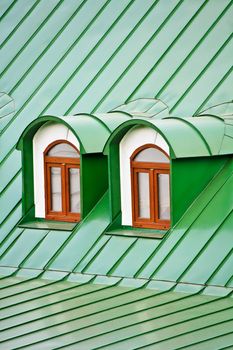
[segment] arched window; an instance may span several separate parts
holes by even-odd
[[[45,185],[45,207],[46,213],[45,217],[48,219],[64,221],[80,221],[80,154],[76,147],[66,140],[60,140],[52,143],[48,146],[44,152]]]
[[[170,226],[170,163],[169,156],[159,147],[152,144],[147,144],[135,150],[131,157],[131,172],[132,194],[132,212],[133,226],[138,227],[161,229],[168,229]]]

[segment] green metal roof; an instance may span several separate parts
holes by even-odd
[[[38,118],[29,124],[20,137],[17,146],[18,149],[21,149],[23,140],[29,134],[32,139],[32,130],[34,130],[33,133],[34,133],[45,123],[50,121],[63,124],[73,131],[74,135],[76,136],[80,143],[82,148],[82,153],[95,153],[102,152],[105,143],[110,134],[110,131],[106,125],[99,119],[91,115],[85,114],[81,114],[77,116],[45,116]]]
[[[111,276],[136,277],[151,279],[191,283],[196,284],[226,286],[233,289],[232,263],[233,259],[232,244],[233,204],[231,193],[233,184],[233,159],[231,159],[210,183],[187,211],[177,224],[162,240],[133,237],[124,237],[106,234],[111,221],[109,209],[108,191],[86,218],[70,233],[66,231],[43,230],[14,227],[9,233],[3,229],[6,233],[3,237],[0,252],[0,265],[12,267],[29,268],[96,274]],[[4,225],[10,225],[7,219]]]
[[[161,134],[170,146],[171,157],[174,158],[193,157],[216,155],[233,154],[233,133],[232,128],[227,129],[228,123],[217,116],[207,115],[196,117],[185,118],[171,117],[166,117],[163,119],[157,119],[156,116],[148,119],[147,117],[134,117],[131,115],[128,120],[120,124],[111,135],[105,146],[105,151],[107,154],[109,145],[116,135],[129,126],[142,125],[153,128]]]
[[[33,1],[1,0],[0,7],[1,56],[0,62],[0,265],[9,265],[0,270],[4,276],[1,280],[4,306],[4,337],[3,349],[37,343],[32,347],[42,349],[62,346],[77,349],[77,344],[82,344],[82,349],[95,347],[123,349],[171,349],[175,348],[207,349],[232,348],[232,327],[231,298],[220,298],[219,290],[231,290],[233,286],[232,267],[232,159],[221,171],[201,194],[170,233],[163,240],[105,235],[110,220],[107,193],[77,229],[72,232],[51,230],[24,229],[17,226],[22,214],[21,155],[15,148],[18,139],[28,125],[42,116],[62,116],[80,114],[68,120],[76,127],[85,128],[81,121],[88,120],[93,127],[99,130],[98,139],[91,138],[87,144],[85,137],[80,140],[86,153],[102,150],[109,134],[125,123],[133,124],[138,115],[136,100],[140,100],[142,123],[149,125],[173,125],[188,143],[187,150],[169,134],[169,138],[174,158],[189,155],[232,154],[232,105],[226,102],[232,100],[232,0],[211,1],[181,0],[162,1],[152,0],[105,0]],[[184,302],[181,289],[167,290],[157,293],[151,305],[146,296],[152,292],[140,286],[144,283],[160,283],[148,279],[168,279],[179,283],[178,288],[188,281],[194,289],[196,283],[206,284],[208,291],[195,295],[186,293],[188,304]],[[53,281],[55,274],[65,278],[66,272],[51,272],[52,268],[58,270],[107,274],[104,282],[99,279],[91,281],[85,275],[81,276],[88,283],[81,287],[71,282]],[[115,276],[132,277],[138,289],[134,292],[126,290]],[[81,282],[81,278],[71,274],[70,280]],[[61,295],[69,290],[72,284],[74,294]],[[218,298],[203,295],[217,292]],[[152,96],[156,99],[156,103],[145,99]],[[182,298],[181,304],[176,302],[176,298]],[[211,218],[208,227],[203,224]],[[138,282],[134,277],[139,277],[143,282]],[[110,287],[108,283],[120,283]],[[164,117],[177,118],[170,121]],[[153,314],[148,313],[152,306]],[[30,275],[27,280],[21,278]]]
[[[142,125],[153,128],[161,134],[169,144],[172,158],[192,157],[216,155],[233,154],[233,126],[229,123],[230,118],[221,118],[221,110],[218,115],[205,114],[193,117],[180,118],[176,117],[170,117],[167,107],[161,102],[154,99],[140,99],[125,105],[117,107],[117,111],[92,115],[90,114],[80,114],[72,116],[45,116],[38,118],[29,124],[21,135],[17,145],[18,150],[22,148],[23,139],[29,134],[32,139],[32,129],[34,134],[42,124],[48,121],[52,121],[64,124],[71,129],[79,140],[82,148],[82,153],[94,153],[103,152],[104,146],[106,153],[110,143],[117,133],[129,126]],[[145,108],[148,111],[144,112]]]
[[[216,349],[233,346],[233,303],[232,294],[228,289],[214,288],[204,288],[200,286],[179,285],[163,282],[159,283],[117,278],[109,278],[97,276],[48,272],[41,273],[35,270],[23,270],[7,277],[1,278],[1,333],[0,348],[5,350],[29,347],[31,349],[58,349],[62,348],[71,349],[154,349],[179,349],[187,347],[193,349]]]

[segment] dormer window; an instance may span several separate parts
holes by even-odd
[[[170,187],[169,183],[170,165],[169,156],[160,147],[150,144],[146,144],[136,149],[133,153],[130,159],[131,161],[131,175],[132,197],[132,222],[134,227],[140,227],[158,229],[168,229],[170,225]]]
[[[65,140],[60,140],[51,143],[44,152],[45,185],[45,217],[48,219],[66,221],[80,221],[80,155],[77,148],[69,142]]]
[[[120,141],[119,154],[120,164],[121,223],[125,227],[148,228],[154,230],[168,230],[171,225],[170,184],[170,150],[168,144],[161,134],[151,128],[143,126],[136,126],[129,130]]]

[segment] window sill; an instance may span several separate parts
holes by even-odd
[[[105,232],[106,236],[107,235],[126,236],[131,237],[148,238],[153,239],[162,239],[169,230],[155,230],[136,228],[127,227],[123,227],[121,228],[115,229]]]
[[[70,231],[72,231],[78,223],[76,222],[65,222],[49,220],[40,219],[34,218],[36,219],[28,220],[22,219],[18,225],[18,227],[25,228],[41,229],[46,230],[46,229],[51,230]]]

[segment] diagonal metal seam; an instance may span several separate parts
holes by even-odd
[[[46,264],[44,267],[44,269],[49,269],[49,268],[54,261],[64,249],[77,233],[79,229],[79,225],[78,225],[76,226],[75,226],[72,232],[69,237],[65,241],[58,250],[50,259]],[[100,203],[106,194],[108,190],[105,193],[91,210],[88,215],[87,217],[82,220],[82,224],[87,219],[89,215],[95,211],[96,206]],[[93,244],[95,244],[94,242]]]
[[[70,297],[47,304],[30,309],[14,314],[3,317],[0,319],[3,321],[7,320],[14,317],[18,317],[20,315],[31,313],[32,311],[44,309],[53,306],[57,304],[61,304],[62,302],[66,302],[72,300],[91,294],[95,295],[105,291],[109,289],[114,288],[119,284],[119,280],[113,284],[109,285],[104,285],[96,291],[97,290],[91,290],[87,292],[84,292],[77,296],[74,296]],[[65,313],[72,310],[77,309],[101,302],[102,302],[102,299],[96,301],[95,299],[88,302],[83,302],[85,303],[76,307],[69,307],[65,310],[63,309],[57,312],[54,312],[53,315],[55,315]],[[121,293],[114,295],[110,295],[103,300],[107,300],[132,292],[132,290],[128,290]],[[77,288],[77,289],[89,284],[90,286],[90,281],[88,281],[78,285],[76,285],[71,289]],[[51,316],[50,313],[49,315],[36,318],[33,320],[35,321],[46,318]],[[53,295],[58,294],[63,292],[62,289],[61,291],[50,293]],[[42,295],[43,296],[37,297],[36,296],[35,300],[41,299],[47,297]],[[29,299],[31,300],[25,302],[23,301],[18,303],[17,305],[22,304],[29,302],[33,299]],[[21,321],[20,325],[28,323],[29,323],[33,322],[31,320],[23,323]],[[4,308],[4,309],[11,308],[12,308],[12,305]],[[91,279],[94,280],[95,276]],[[17,325],[13,326],[11,327],[16,327]],[[8,326],[5,330],[9,328]],[[134,288],[137,289],[139,288]]]
[[[28,290],[27,293],[31,293],[31,292],[40,290],[40,291],[44,288],[50,287],[56,285],[65,281],[66,276],[64,277],[62,277],[58,280],[50,280],[50,282],[45,284],[40,285],[42,286],[37,286]],[[24,291],[17,293],[13,294],[0,299],[2,300],[16,296],[18,296],[21,294],[25,294],[25,291]],[[37,277],[39,276],[43,276],[44,272],[45,271],[41,271],[41,274],[34,279],[37,280],[41,277]],[[52,292],[50,293],[44,294],[45,296],[54,294],[54,292]],[[17,286],[19,284],[15,284],[13,287]],[[10,287],[4,287],[7,288],[11,288],[12,286],[8,286]],[[11,307],[14,305],[14,304],[10,305],[8,306]],[[36,300],[38,297],[33,298]],[[19,270],[15,272],[18,273],[16,272],[21,271]],[[28,280],[24,281],[27,282],[28,282]],[[26,301],[23,302],[27,302],[27,299]],[[30,300],[32,300],[31,298]],[[17,305],[16,303],[15,305]],[[42,278],[43,280],[43,277]],[[22,285],[22,282],[21,283]]]
[[[206,139],[202,133],[196,126],[191,123],[186,119],[179,117],[167,117],[164,119],[169,119],[178,120],[186,124],[187,125],[188,125],[198,134],[205,146],[210,156],[212,156],[213,155],[211,151],[211,149],[209,145],[206,140]]]
[[[192,223],[186,230],[182,236],[171,249],[164,259],[163,259],[154,271],[150,277],[150,278],[154,278],[153,277],[162,266],[169,258],[174,251],[175,251],[177,247],[185,238],[192,225],[196,222],[201,215],[208,206],[209,204],[217,195],[221,190],[224,185],[229,181],[230,181],[232,175],[230,175],[221,187],[217,190],[212,198],[208,202],[204,207],[203,209],[198,215],[192,222]],[[215,234],[215,233],[216,232],[212,233]]]
[[[199,47],[214,28],[217,24],[222,18],[232,5],[232,2],[229,2],[229,3],[222,12],[217,18],[211,25],[205,33],[197,43],[191,50],[185,58],[170,77],[167,82],[163,85],[156,95],[156,97],[161,95],[162,93],[165,89],[170,83],[182,68],[184,65],[190,58],[193,54]]]
[[[164,238],[159,246],[157,246],[150,256],[148,258],[135,274],[135,277],[137,277],[154,257],[159,249],[163,247],[168,238],[173,232],[179,224],[181,220],[182,220],[184,216],[181,217],[181,218],[170,233]],[[200,212],[196,217],[195,220],[191,223],[180,239],[176,242],[172,249],[176,249],[176,248],[180,243],[181,240],[184,239],[185,234],[190,228],[193,224],[198,218],[201,214]],[[214,196],[211,197],[205,205],[203,209],[204,210],[209,204],[217,193],[218,193],[228,180],[230,176],[228,176],[226,180],[224,182],[220,187],[217,192],[215,192]],[[188,211],[192,210],[193,206],[197,203],[199,197],[203,195],[203,194],[206,190],[206,188],[205,188],[198,197],[187,210],[184,215],[187,214]],[[209,188],[214,182],[218,175],[219,177],[222,170],[223,170],[225,166],[221,168],[214,178],[211,180],[207,186]],[[156,270],[152,273],[154,274]],[[166,260],[166,257],[163,259]],[[162,264],[163,260],[161,263]]]
[[[220,335],[215,336],[217,335],[211,335],[211,338],[196,342],[192,342],[192,344],[189,344],[178,348],[175,350],[180,350],[189,349],[189,347],[193,347],[192,346],[201,344],[206,345],[203,343],[210,341],[208,340],[217,339],[228,335],[232,335],[232,331],[228,331],[223,333]],[[232,349],[232,347],[227,347],[229,346],[225,347],[226,346],[222,347],[221,346],[221,350],[228,349]],[[233,342],[232,340],[232,344],[233,346]]]
[[[14,151],[15,149],[16,151],[16,143],[9,151],[0,161],[0,167],[4,166],[3,165],[3,163],[5,163],[10,156]],[[1,137],[1,133],[0,131],[0,135]],[[0,154],[1,156],[1,152]]]
[[[229,320],[225,320],[227,321],[217,322],[209,326],[204,327],[200,327],[194,330],[185,332],[171,337],[169,335],[169,337],[159,341],[161,343],[164,341],[171,339],[172,339],[188,334],[207,328],[212,327],[216,325],[223,324],[227,322],[229,322]],[[114,343],[122,342],[129,339],[132,339],[139,336],[148,334],[153,332],[153,330],[151,331],[145,332],[135,336],[132,336],[128,338],[115,342]],[[183,322],[183,321],[178,324],[180,324],[188,322],[194,320],[192,319]],[[103,348],[102,347],[102,346],[100,347],[95,349],[95,350]],[[150,344],[156,344],[159,342],[154,342]],[[199,316],[195,317],[197,318],[197,319],[201,317]],[[168,327],[163,327],[162,329]],[[177,323],[173,324],[176,325],[177,325]],[[156,331],[159,330],[161,329],[157,329]],[[205,314],[203,317],[206,316]],[[106,344],[109,345],[111,344]],[[207,315],[209,315],[208,313]],[[169,327],[171,327],[170,325]],[[58,347],[57,349],[59,349]]]
[[[103,233],[102,235],[100,235],[97,239],[87,251],[84,255],[78,262],[72,270],[73,273],[75,273],[75,271],[79,264],[83,262],[82,261],[86,259],[87,257],[91,252],[94,247],[100,242],[103,237]],[[104,249],[104,248],[110,240],[112,238],[109,236],[106,241],[107,242],[103,242],[103,245],[101,245],[100,249]],[[85,264],[85,266],[81,271],[82,273],[83,271],[86,266]],[[90,261],[89,259],[89,261],[88,264]]]
[[[106,274],[107,275],[115,274],[114,273],[114,271],[120,263],[120,262],[124,260],[124,259],[132,249],[134,247],[138,240],[138,238],[134,238],[134,240],[132,240],[132,242],[129,246],[124,252],[117,260],[112,266]]]
[[[8,279],[8,278],[15,277],[16,273],[20,270],[19,269],[15,269],[11,274],[3,276],[1,276],[0,280],[1,282]],[[3,290],[2,286],[1,289],[2,290]],[[1,267],[2,269],[2,266]]]
[[[54,327],[52,326],[57,326],[64,323],[71,322],[75,320],[87,318],[91,316],[95,315],[115,309],[120,307],[124,307],[128,305],[137,302],[134,300],[129,302],[128,302],[111,307],[108,307],[99,311],[95,311],[89,314],[84,315],[86,316],[81,316],[73,318],[74,319],[69,319],[69,321],[62,321],[55,324],[51,324],[50,326],[46,326],[45,329]],[[123,293],[117,294],[110,298],[120,298],[131,293],[133,293],[142,288],[140,287],[136,287],[138,288],[133,288]],[[153,295],[151,295],[148,297],[142,298],[137,301],[143,301],[153,297],[153,298],[158,296],[165,293],[161,292]],[[53,314],[51,315],[43,316],[39,318],[34,320],[36,322],[39,320],[44,319],[55,316]],[[84,307],[86,307],[86,305],[81,305],[70,309],[67,311],[73,310]],[[27,321],[22,324],[20,322],[20,326],[23,325],[27,324],[31,324],[32,321]],[[6,330],[14,328],[17,328],[19,325],[15,325],[13,326],[4,330]],[[64,311],[60,311],[55,315],[67,312],[66,310]],[[181,300],[185,298],[183,297],[179,299],[176,300]],[[90,282],[89,280],[86,284],[87,284],[91,283]],[[30,333],[34,333],[34,331],[32,332],[28,332],[28,334]],[[43,328],[39,329],[43,331]],[[54,293],[49,293],[52,294]],[[152,308],[154,307],[149,307]]]
[[[23,277],[15,275],[19,272],[20,272],[20,268],[19,267],[15,273],[14,271],[14,277],[18,278],[22,278],[23,279],[19,282],[17,281],[16,283],[8,285],[1,287],[0,288],[0,292],[4,291],[5,290],[10,288],[14,288],[31,282],[35,280],[36,280],[40,279],[44,272],[45,271],[40,271],[36,276],[28,277],[25,280]],[[1,296],[1,300],[2,300],[13,297],[17,295],[20,295],[21,293],[25,293],[25,291],[23,292],[18,292],[11,294],[9,294],[9,290],[8,289],[8,294],[5,296]],[[37,286],[36,290],[38,288]]]
[[[81,9],[87,1],[88,0],[83,0],[81,3],[68,19],[61,28],[55,35],[52,39],[48,44],[37,57],[36,59],[22,76],[17,82],[15,86],[10,90],[10,93],[14,92],[14,91],[28,75],[36,64],[37,64],[48,50],[50,47],[57,39],[67,26],[73,19]],[[63,1],[65,0],[61,0]]]
[[[16,178],[20,175],[22,168],[20,168],[9,181],[5,186],[3,190],[0,192],[0,196],[2,196],[8,189],[10,185],[14,182]]]
[[[24,22],[26,18],[28,18],[33,11],[40,2],[40,0],[36,0],[32,5],[32,6],[21,19],[14,28],[4,40],[0,45],[0,50],[2,49],[9,40],[19,28],[23,22]],[[4,68],[0,75],[1,78],[2,74],[5,70]]]
[[[127,311],[127,313],[119,316],[113,317],[108,318],[103,321],[99,321],[89,325],[79,327],[74,330],[70,331],[45,339],[38,341],[38,343],[65,335],[70,334],[74,332],[93,327],[93,326],[117,320],[118,319],[122,319],[126,317],[139,314],[164,305],[169,305],[174,303],[179,303],[191,297],[190,295],[186,295],[177,299],[159,303],[159,304],[155,303],[155,305],[143,309],[130,312]],[[97,315],[103,312],[106,312],[113,309],[118,308],[124,307],[133,303],[140,302],[145,299],[141,299],[112,308],[108,308],[99,312],[91,313],[84,316],[77,317],[70,319],[67,321],[58,322],[58,323],[32,331],[23,334],[23,336],[28,335],[34,333],[38,331],[42,331],[45,329],[56,327],[64,324],[68,324],[79,319],[82,319],[90,317],[94,315]],[[140,324],[141,322],[145,322],[149,321],[154,320],[161,317],[167,317],[187,310],[191,310],[200,307],[206,306],[206,305],[215,303],[224,299],[219,297],[218,299],[210,300],[206,302],[199,304],[195,304],[191,306],[187,307],[183,307],[176,311],[169,312],[164,315],[157,316],[149,319],[150,320],[138,321],[135,318],[135,323],[131,323],[131,327]],[[12,336],[10,339],[20,338],[22,335],[21,333],[20,335],[12,338]],[[156,294],[153,296],[155,299],[162,294]],[[114,331],[118,330],[117,327]],[[7,339],[2,342],[8,341]],[[122,327],[119,328],[122,329]]]
[[[165,25],[175,13],[184,1],[185,0],[180,0],[175,6],[165,19],[160,25],[157,30],[153,34],[142,48],[126,68],[120,75],[111,87],[104,95],[97,104],[92,111],[92,113],[96,112],[102,103],[115,87],[137,60],[143,53],[150,44],[163,28]],[[129,97],[125,102],[125,103],[129,102]]]
[[[229,285],[233,279],[233,274],[228,280],[225,285],[227,287],[231,287],[232,289],[232,286],[229,286]]]
[[[195,114],[198,114],[200,112],[201,108],[203,108],[206,103],[212,96],[217,90],[221,84],[225,81],[228,76],[229,76],[233,69],[232,65],[230,68],[220,80],[218,83],[212,90],[206,98],[198,108],[195,112]]]
[[[55,6],[47,16],[42,22],[31,35],[29,38],[17,52],[16,54],[7,65],[1,72],[0,74],[0,78],[7,72],[9,68],[13,63],[20,55],[25,49],[31,41],[43,27],[47,22],[49,19],[56,11],[61,5],[64,0],[55,0],[59,2],[55,5]],[[38,4],[42,3],[41,2],[40,0],[36,0],[34,4],[30,10],[29,13],[25,13],[27,14],[23,17],[22,22],[19,26],[24,22],[24,20],[28,18],[28,17]],[[12,94],[14,90],[14,88],[10,90],[9,94]],[[13,32],[11,32],[9,36],[10,37],[15,33]],[[5,42],[3,42],[3,47],[5,44]],[[0,45],[0,49],[2,48]],[[8,39],[9,38],[5,39],[8,40]],[[18,29],[17,27],[16,30]]]
[[[49,73],[45,79],[41,82],[37,88],[31,95],[20,109],[19,109],[11,120],[10,123],[12,123],[29,102],[39,90],[44,83],[50,76],[52,73],[57,67],[65,57],[73,48],[81,37],[88,29],[97,18],[107,5],[110,1],[111,0],[108,0],[105,4],[100,10],[95,17],[88,25],[86,28],[80,35],[65,54],[58,62]],[[178,8],[184,0],[180,0],[180,1],[175,7],[169,14],[166,19],[159,28],[162,29],[162,28],[165,24],[166,20],[168,20]],[[8,159],[9,154],[12,153],[12,150],[15,149],[15,145],[7,154],[3,159],[2,161],[3,163],[7,157]],[[3,129],[3,133],[7,129],[10,124],[8,124],[6,129]],[[158,31],[157,29],[156,34]],[[43,112],[44,111],[40,112],[43,113]]]
[[[132,302],[128,303],[125,303],[118,306],[112,307],[107,308],[103,310],[89,314],[86,315],[82,317],[82,316],[68,320],[70,321],[67,322],[71,322],[80,319],[84,319],[90,317],[90,316],[94,316],[102,313],[110,311],[119,307],[124,307],[128,305],[134,303]],[[65,323],[68,323],[65,321],[54,324],[50,326],[47,326],[46,329],[62,325]],[[53,317],[55,315],[50,315],[48,316],[42,317],[38,320],[44,319],[48,319],[47,318],[52,316]],[[89,326],[85,326],[78,329],[79,330],[89,328]],[[33,331],[25,334],[23,335],[28,335],[36,332],[37,331]],[[14,326],[9,328],[9,329],[16,328],[19,326],[17,325]],[[23,324],[29,324],[31,323],[30,321],[25,323]],[[42,328],[38,330],[42,332],[44,328]],[[96,323],[99,324],[106,322],[105,321],[101,322]],[[64,333],[67,334],[71,333],[74,331],[69,331],[71,332]],[[110,321],[115,319],[117,318],[115,318],[107,320]],[[18,338],[21,336],[17,336],[13,338]],[[119,295],[116,297],[120,297],[123,295]],[[79,308],[78,306],[77,308],[73,308],[72,310]],[[141,299],[136,302],[143,300],[145,299]],[[158,295],[154,295],[155,298]],[[58,313],[58,314],[62,313],[62,311]],[[95,324],[94,324],[90,326],[95,326]],[[128,291],[127,293],[124,294],[128,294]],[[56,338],[57,336],[53,337]],[[5,342],[5,341],[6,340],[2,341]],[[182,299],[177,299],[180,300]],[[119,318],[121,317],[116,317]],[[40,340],[39,343],[41,342]]]
[[[116,55],[126,43],[132,35],[143,22],[151,11],[157,4],[159,0],[155,0],[155,1],[146,12],[146,13],[142,15],[141,19],[137,22],[131,31],[127,34],[125,38],[115,50],[103,65],[101,68],[88,84],[82,92],[69,107],[65,114],[69,113],[77,103],[82,97],[90,88],[97,79],[105,69],[111,62],[115,57]],[[95,110],[94,108],[93,113]],[[121,16],[122,18],[122,13]]]
[[[1,21],[11,10],[18,0],[13,0],[12,2],[6,10],[2,15],[0,18]]]
[[[188,21],[181,30],[164,52],[145,76],[136,87],[133,91],[128,97],[126,101],[127,102],[133,98],[133,97],[141,86],[143,85],[146,80],[152,73],[159,63],[160,63],[170,50],[176,43],[186,30],[199,14],[209,1],[210,0],[205,0],[197,10],[194,14]]]
[[[97,293],[104,291],[109,288],[114,287],[115,287],[118,282],[117,283],[110,285],[105,285],[100,288],[96,291],[97,290],[91,290],[87,292],[82,292],[79,296],[75,295],[67,298],[39,306],[36,307],[32,309],[30,309],[6,316],[1,318],[2,321],[7,320],[13,317],[20,316],[20,315],[29,313],[33,311],[41,309],[45,309],[46,307],[50,307],[60,303],[65,302],[85,296],[90,294]],[[10,308],[17,305],[25,304],[29,303],[34,300],[42,299],[46,299],[47,296],[54,295],[58,295],[61,293],[74,289],[79,289],[82,287],[84,287],[89,284],[90,286],[90,281],[94,281],[95,275],[94,277],[87,281],[79,284],[78,285],[76,284],[68,289],[66,288],[63,290],[54,291],[48,294],[38,296],[29,300],[24,301],[17,303],[14,305],[10,305],[0,309],[4,310]],[[55,312],[54,314],[63,313],[69,311],[73,309],[73,307],[65,310],[60,310],[59,312]],[[92,301],[85,304],[78,306],[80,307],[90,305],[94,303],[96,303],[96,301]],[[50,284],[57,284],[64,281],[64,276],[62,279]],[[45,316],[41,317],[33,319],[35,320],[33,321],[38,320],[45,317]],[[19,324],[21,325],[25,323],[29,323],[32,321],[28,321]],[[45,288],[49,285],[43,285],[44,289]]]
[[[30,101],[36,94],[44,84],[50,77],[51,75],[63,61],[79,41],[82,37],[96,20],[99,16],[104,10],[105,8],[111,0],[107,0],[92,20],[89,22],[87,26],[75,40],[68,49],[54,66],[47,75],[41,82],[29,97],[24,103],[11,120],[3,130],[3,132],[5,132],[13,121],[14,121],[21,112],[27,105]],[[69,21],[73,19],[72,15],[68,20],[67,25]],[[84,0],[82,4],[89,0]],[[64,28],[62,26],[62,32]],[[81,5],[79,9],[82,7]],[[41,111],[40,116],[42,113]],[[41,53],[44,54],[44,52]],[[60,31],[59,34],[60,36]],[[31,66],[30,69],[31,71]]]
[[[180,275],[177,279],[177,283],[181,282],[180,281],[189,269],[191,268],[206,249],[212,241],[216,235],[217,235],[219,230],[222,226],[226,220],[231,214],[233,212],[233,208],[225,217],[224,219],[213,232],[201,249],[199,250],[197,254],[193,259],[186,267],[185,269]],[[209,277],[205,283],[206,286]],[[217,267],[215,271],[219,268]],[[220,264],[221,266],[221,263]]]
[[[120,304],[115,305],[117,306],[101,309],[101,311],[93,312],[84,316],[75,317],[67,322],[71,322],[75,320],[87,318],[91,316],[97,315],[111,310],[123,307],[134,304],[134,303],[143,302],[148,299],[155,299],[160,296],[168,293],[168,291],[162,291],[152,295],[136,300],[132,300],[132,301]],[[158,304],[157,300],[156,303],[152,306],[148,308],[135,311],[134,311],[129,315],[152,309],[155,307],[160,307],[164,305],[180,302],[181,302],[185,299],[187,299],[193,297],[193,295],[192,295],[186,294],[188,295],[181,296],[181,297],[174,300],[173,299],[165,302],[162,301]],[[138,287],[124,293],[119,294],[113,297],[118,298],[124,297],[126,295],[134,292],[141,289],[143,287]],[[65,321],[63,321],[56,324],[54,324],[45,328],[52,328],[53,326],[57,326],[61,324],[68,323]],[[122,317],[126,317],[130,314],[126,313],[128,314],[122,316],[111,318],[113,319],[117,319]],[[83,305],[72,308],[72,310],[74,310],[80,308],[82,308],[82,306]],[[94,324],[90,326],[88,326],[82,327],[79,329],[87,328],[91,327],[91,326],[96,325]],[[39,319],[50,317],[52,315],[48,315],[50,316],[40,317]],[[23,324],[26,324],[31,323],[31,321],[28,321]],[[14,326],[9,328],[15,328],[19,326],[17,325]],[[57,314],[63,313],[65,311],[61,311]],[[104,322],[98,322],[98,324],[100,323],[104,323],[107,321],[102,321]],[[111,319],[107,320],[111,322]],[[33,332],[28,332],[31,333],[35,333]],[[219,298],[217,299],[221,299],[223,298]],[[71,333],[73,332],[72,330]]]
[[[192,317],[184,321],[182,321],[176,322],[167,326],[159,327],[155,330],[145,331],[136,335],[125,338],[115,341],[112,342],[99,347],[95,347],[95,350],[100,349],[103,347],[109,346],[110,345],[124,342],[126,340],[132,339],[144,335],[164,329],[177,325],[192,321],[200,318],[212,315],[216,313],[225,311],[231,309],[233,309],[233,307],[228,307],[220,311],[207,313],[204,315]],[[130,328],[132,326],[130,325],[122,327],[97,335],[95,335],[88,337],[88,340],[91,339],[98,338],[98,336],[100,336],[112,333],[116,331],[117,330]],[[201,329],[210,327],[216,324],[219,324],[224,323],[229,321],[230,320],[225,320],[227,321],[218,322],[210,326],[204,327],[203,326],[196,329],[194,330],[196,331]],[[68,343],[66,346],[80,343],[86,340],[87,340],[87,338],[78,341]],[[153,319],[150,319],[145,321],[141,321],[140,324],[143,324],[147,322],[149,322]],[[181,335],[191,333],[194,331],[188,331],[184,333]],[[56,349],[61,349],[64,347],[62,346],[60,347],[56,347]],[[178,335],[171,337],[174,338],[180,336]],[[59,334],[58,336],[55,337],[59,337]],[[160,342],[162,342],[161,339]]]
[[[12,247],[20,236],[22,235],[25,230],[26,229],[21,229],[23,230],[19,229],[21,230],[19,234],[10,244],[3,253],[0,254],[0,261],[3,258]],[[2,246],[5,243],[11,234],[8,234],[2,242]],[[14,234],[14,231],[13,232]]]
[[[199,80],[208,69],[215,61],[222,52],[224,48],[225,48],[232,38],[233,36],[232,32],[225,41],[220,47],[214,55],[209,61],[207,64],[201,71],[188,87],[185,91],[176,102],[170,109],[170,112],[173,112],[176,108],[183,100],[185,97],[193,87]],[[194,113],[198,113],[199,108],[198,110]],[[201,109],[202,107],[203,103],[200,107]],[[222,77],[221,81],[223,79]],[[231,68],[232,70],[232,67]],[[224,76],[225,78],[225,75]]]
[[[52,231],[50,230],[44,230],[47,231],[42,237],[30,251],[23,260],[19,263],[18,262],[18,267],[21,268],[22,268],[24,264],[27,260],[27,259],[31,257],[34,253],[40,246],[49,234]]]
[[[41,286],[37,286],[27,290],[26,293],[29,293],[35,290],[39,290],[47,287],[57,283],[65,281],[65,277],[60,278],[62,279],[56,280],[50,280],[50,282],[46,284],[42,284]],[[25,294],[25,290],[18,292],[10,294],[4,297],[1,297],[1,301],[2,300],[16,296],[18,296],[21,294]],[[25,284],[29,281],[27,280],[23,280],[22,282],[14,284],[9,286],[5,286],[4,288],[1,288],[1,290],[4,290],[8,288],[16,287],[23,284],[24,282]],[[45,272],[44,270],[39,270],[37,271],[41,271],[35,278],[36,282],[37,281],[40,279],[44,280],[43,279],[43,276]],[[14,275],[21,271],[23,269],[18,269],[14,274]],[[31,268],[30,270],[32,270]]]
[[[11,215],[13,215],[14,211],[18,209],[22,202],[22,199],[20,199],[16,204],[10,211],[8,214],[2,222],[0,226],[0,228],[5,224]],[[16,228],[18,224],[21,219],[21,216],[20,218],[10,231],[8,234],[8,235]],[[1,248],[2,243],[5,239],[0,242],[0,246]]]
[[[104,249],[109,241],[113,238],[111,236],[110,239],[102,246],[100,248],[96,253],[89,261],[86,265],[81,271],[81,273],[85,273],[85,272],[91,265],[94,261],[101,253]],[[95,243],[94,244],[95,246]]]
[[[67,287],[63,287],[63,289],[55,291],[48,292],[42,295],[30,298],[28,301],[28,299],[16,302],[14,304],[10,304],[0,308],[2,309],[0,310],[5,310],[14,306],[30,303],[33,301],[40,299],[46,298],[52,295],[58,295],[61,293],[78,290],[79,288],[84,286],[88,284],[90,284],[90,282],[94,280],[95,276],[91,278],[87,282],[75,283],[70,283]],[[31,293],[34,289],[36,290],[46,288],[55,285],[55,286],[61,283],[65,282],[65,277],[63,277],[57,281],[53,281],[49,284],[43,285],[39,288],[38,287],[33,289],[29,291]],[[12,317],[22,314],[24,311],[14,315],[13,315],[5,317],[5,319],[9,319],[7,318]],[[42,308],[44,307],[53,305],[53,303],[37,307]],[[70,299],[68,298],[66,299],[61,299],[60,302],[64,302]],[[78,297],[85,295],[85,293],[78,295]],[[27,310],[25,312],[29,312],[32,311],[33,310]],[[19,294],[24,294],[25,292],[25,291],[21,293]],[[76,296],[75,296],[70,298],[76,298]],[[34,278],[38,280],[38,277]],[[14,295],[10,296],[14,298]],[[37,309],[33,309],[34,312]],[[44,271],[42,271],[43,275]]]
[[[135,1],[136,0],[130,0],[128,4],[116,19],[110,26],[104,34],[98,41],[90,51],[84,59],[72,73],[55,95],[49,102],[46,106],[40,114],[44,114],[49,107],[57,98],[58,97],[73,78],[95,51],[104,40],[114,27],[120,20],[122,17],[132,5]],[[70,110],[70,108],[63,114],[68,114]]]
[[[231,256],[233,252],[233,247],[224,258],[218,266],[209,277],[207,281],[206,280],[206,284],[210,284],[208,283],[212,280],[211,279],[215,277],[215,276],[218,272],[224,265]],[[224,286],[227,287],[227,281]]]

